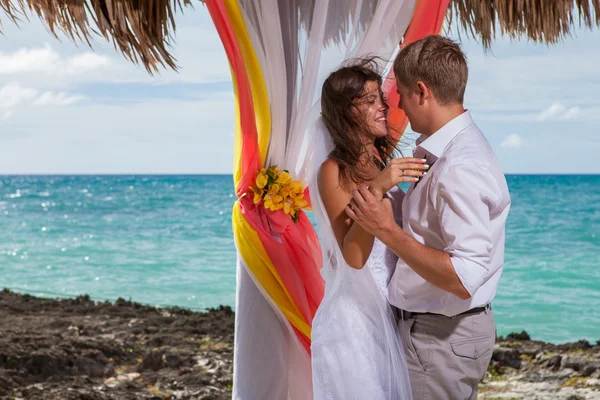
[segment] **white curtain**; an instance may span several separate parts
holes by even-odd
[[[327,76],[349,58],[379,56],[386,62],[390,61],[412,17],[415,0],[239,0],[247,28],[266,81],[271,106],[272,132],[266,164],[289,170],[295,179],[302,179],[306,184],[311,164],[311,129],[320,113],[320,95],[322,85]],[[312,399],[310,360],[294,334],[290,325],[255,281],[242,261],[238,262],[238,287],[234,365],[234,399],[248,400],[271,399]]]

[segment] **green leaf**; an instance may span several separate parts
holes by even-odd
[[[300,217],[300,212],[302,211],[298,210],[294,216],[292,216],[292,221],[296,224]]]

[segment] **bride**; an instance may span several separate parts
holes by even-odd
[[[386,298],[387,286],[396,264],[397,257],[369,233],[353,222],[344,212],[354,190],[367,185],[374,194],[387,195],[393,202],[395,219],[401,221],[401,204],[403,193],[396,185],[401,182],[416,182],[427,168],[422,159],[406,158],[392,159],[396,143],[388,134],[387,107],[381,89],[382,79],[373,60],[360,60],[341,68],[330,75],[322,86],[321,116],[315,128],[315,171],[310,190],[313,195],[313,208],[318,225],[324,257],[322,274],[326,282],[325,295],[313,321],[312,336],[312,356],[314,399],[384,399],[405,400],[411,398],[406,362],[398,335],[393,312]]]

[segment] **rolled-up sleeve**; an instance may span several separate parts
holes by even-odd
[[[434,206],[438,217],[445,246],[444,251],[450,255],[453,266],[459,279],[468,292],[472,296],[491,274],[490,268],[493,246],[493,237],[490,216],[490,211],[496,204],[499,191],[498,186],[490,173],[478,165],[469,163],[463,163],[456,165],[446,165],[440,173],[431,193]]]

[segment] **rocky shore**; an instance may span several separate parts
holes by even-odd
[[[85,296],[69,300],[42,299],[3,290],[0,296],[0,399],[57,400],[89,400],[112,399],[124,400],[151,399],[200,399],[223,400],[231,398],[234,313],[228,306],[202,313],[177,308],[158,309],[120,300],[113,304],[95,302]]]
[[[201,313],[178,308],[158,309],[122,300],[112,303],[91,301],[87,296],[65,300],[43,299],[3,290],[0,296],[0,399],[63,400],[203,399],[222,400],[231,398],[234,313],[228,306]],[[585,341],[569,344],[557,345],[531,340],[525,332],[498,339],[487,379],[482,383],[479,399],[600,399],[600,343],[591,344]]]
[[[584,340],[573,343],[558,345],[532,340],[526,332],[518,334],[511,334],[504,338],[498,338],[494,351],[492,361],[488,369],[488,375],[480,390],[480,399],[530,399],[535,400],[558,399],[571,400],[600,399],[600,341],[592,344]]]

